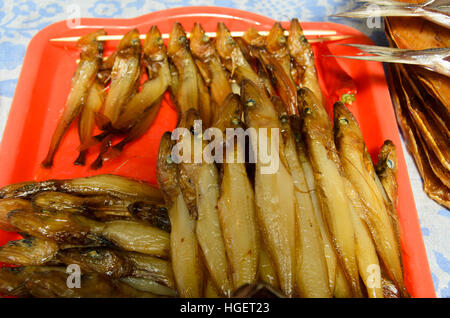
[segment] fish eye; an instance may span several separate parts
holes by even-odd
[[[158,37],[156,40],[156,42],[158,45],[162,45],[163,44],[163,40],[162,37]]]
[[[236,118],[232,118],[231,123],[234,125],[239,125],[240,123],[240,119]]]
[[[395,166],[394,162],[392,160],[388,159],[386,161],[387,166],[391,169],[393,169]]]
[[[282,113],[280,116],[280,119],[281,123],[287,123],[289,118],[288,117],[286,113]]]
[[[285,36],[281,36],[279,40],[280,43],[282,44],[286,43],[286,37]]]
[[[89,257],[94,259],[98,259],[101,258],[101,254],[99,253],[95,250],[92,250],[88,252],[87,255]]]
[[[171,155],[169,155],[166,159],[166,163],[170,165],[171,164],[173,163],[173,160]]]
[[[303,35],[300,36],[300,41],[306,43],[307,41],[306,37]]]
[[[21,240],[22,244],[26,246],[27,247],[32,247],[33,245],[33,240],[35,239],[29,238]]]
[[[133,39],[131,42],[132,45],[137,45],[139,41],[138,39]]]
[[[256,103],[254,99],[251,98],[246,101],[246,106],[249,107],[253,107]]]
[[[234,44],[234,41],[232,37],[231,36],[227,38],[227,43],[230,44]]]
[[[339,119],[339,122],[344,125],[346,125],[350,122],[345,118],[343,117]]]
[[[186,36],[180,36],[179,38],[179,42],[183,44],[186,42]]]
[[[312,109],[308,107],[306,107],[303,109],[303,113],[306,115],[311,115],[312,113]]]
[[[209,38],[205,33],[202,38],[202,41],[206,43],[209,41]]]

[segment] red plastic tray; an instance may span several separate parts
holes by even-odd
[[[215,31],[217,22],[223,21],[231,31],[242,31],[253,25],[259,30],[269,30],[274,23],[272,19],[252,13],[229,8],[209,7],[184,7],[156,12],[131,19],[81,19],[81,25],[75,29],[68,28],[65,21],[53,24],[40,31],[31,41],[26,54],[0,149],[0,186],[21,181],[79,177],[104,173],[112,173],[145,180],[155,184],[156,160],[160,137],[165,131],[174,129],[177,115],[171,105],[164,104],[150,130],[141,138],[126,147],[121,157],[107,162],[100,170],[90,170],[89,165],[83,167],[74,166],[73,162],[77,156],[78,136],[74,124],[63,140],[54,160],[54,167],[49,170],[41,169],[40,164],[46,154],[53,132],[62,113],[79,53],[73,44],[49,42],[52,38],[83,35],[99,28],[105,28],[109,34],[123,34],[135,27],[145,34],[154,23],[164,33],[169,33],[174,22],[181,22],[186,30],[190,30],[195,22],[200,22],[206,31]],[[359,122],[370,153],[374,159],[385,139],[391,139],[397,147],[399,170],[398,180],[399,188],[398,211],[402,234],[401,242],[406,285],[412,297],[435,297],[434,290],[418,219],[391,101],[382,66],[378,63],[340,59],[339,63],[353,78],[358,87],[357,102],[350,107]],[[365,35],[350,27],[334,23],[306,22],[301,24],[305,30],[335,30],[340,34],[349,34],[355,36],[345,42],[351,43],[374,44]],[[330,49],[333,54],[352,55],[356,53],[355,49],[331,44]],[[0,246],[18,235],[0,231]],[[105,54],[109,54],[118,42],[112,41],[106,44]],[[92,151],[88,157],[88,165],[96,158],[97,151]],[[321,78],[327,74],[319,74]]]

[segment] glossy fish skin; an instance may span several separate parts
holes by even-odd
[[[104,240],[100,237],[104,224],[88,219],[80,215],[76,215],[60,212],[46,213],[20,210],[16,210],[9,213],[7,217],[8,221],[22,232],[32,236],[49,239],[59,244],[87,244],[102,243]]]
[[[246,170],[244,159],[242,139],[235,138],[233,146],[226,144],[224,162],[221,168],[220,196],[218,200],[218,211],[226,252],[231,269],[234,290],[243,285],[256,282],[259,265],[259,236],[257,224],[254,191]],[[229,128],[242,128],[241,119],[243,108],[238,95],[230,94],[225,100],[216,119],[214,126],[224,132]],[[228,139],[227,143],[232,142]]]
[[[222,231],[219,219],[218,203],[220,191],[220,175],[214,162],[211,163],[203,162],[199,168],[196,182],[197,204],[198,217],[196,224],[196,233],[198,241],[203,253],[204,263],[210,274],[210,276],[221,295],[228,297],[231,296],[232,288],[232,284],[229,273],[229,268]]]
[[[210,94],[209,89],[205,83],[199,71],[197,73],[197,77],[199,104],[199,113],[205,128],[209,128],[213,120],[213,105]]]
[[[12,211],[17,209],[32,210],[32,207],[30,202],[26,200],[22,199],[0,199],[0,229],[6,231],[12,232],[16,232],[18,229],[11,225],[7,220],[7,214]]]
[[[117,198],[126,199],[130,199],[155,202],[155,203],[163,203],[161,191],[154,186],[145,182],[111,174],[104,174],[90,177],[78,178],[67,180],[58,180],[52,181],[58,185],[58,190],[64,192],[82,195],[110,195]]]
[[[190,50],[187,36],[181,24],[175,23],[170,34],[168,48],[168,54],[172,62],[177,67],[179,81],[175,101],[179,112],[181,116],[190,109],[198,110],[202,120],[204,122],[204,126],[208,127],[212,120],[212,114],[211,103],[208,89],[204,83]]]
[[[350,284],[353,296],[358,297],[362,297],[359,281],[359,276],[355,251],[355,237],[352,220],[349,208],[350,203],[345,192],[344,173],[340,159],[334,143],[332,125],[326,111],[317,99],[312,91],[306,88],[299,89],[299,105],[303,118],[303,135],[315,176],[317,187],[326,226],[330,232],[333,239],[333,243],[346,278]]]
[[[211,91],[211,97],[218,107],[220,107],[226,98],[232,91],[228,79],[228,74],[222,65],[218,54],[212,40],[208,38],[200,24],[195,23],[191,33],[190,46],[192,52],[196,59],[200,60],[207,68],[209,77],[211,82],[208,85]]]
[[[273,26],[268,35],[267,38],[266,50],[277,60],[282,67],[286,74],[291,74],[291,62],[289,53],[287,45],[287,39],[284,35],[284,31],[285,31],[279,22],[276,22]]]
[[[145,278],[135,277],[124,277],[119,280],[126,284],[139,291],[146,292],[156,295],[160,297],[177,297],[177,292],[173,289],[163,285],[153,280]]]
[[[223,103],[223,107],[221,107],[217,117],[213,124],[213,128],[214,127],[225,133],[227,128],[238,128],[243,125],[242,121],[243,107],[239,99],[239,95],[233,94],[229,94]]]
[[[139,37],[139,33],[137,29],[133,29],[124,36],[120,42],[117,49],[117,54],[114,60],[114,64],[111,75],[111,83],[105,102],[103,114],[110,122],[110,124],[114,127],[121,112],[124,108],[128,100],[136,90],[138,84],[138,80],[140,76],[140,62],[142,49]],[[106,129],[107,125],[105,124],[101,129]]]
[[[170,288],[174,287],[173,275],[170,262],[156,257],[144,254],[132,252],[128,252],[109,247],[83,247],[81,248],[72,248],[61,250],[57,254],[56,259],[66,265],[75,264],[79,265],[83,272],[90,272],[102,274],[112,278],[120,278],[129,277],[142,278],[155,281]]]
[[[314,57],[312,49],[303,33],[303,31],[297,19],[292,19],[291,21],[288,39],[287,41],[290,54],[294,60],[300,76],[300,87],[305,87],[311,90],[322,105],[324,105],[323,95],[320,88],[318,80],[317,73],[314,62]]]
[[[22,266],[26,266],[43,265],[54,257],[58,251],[58,244],[50,240],[39,238],[32,237],[14,241],[10,241],[6,244],[0,247],[0,262],[10,264]]]
[[[51,266],[26,266],[22,267],[0,267],[0,294],[5,295],[11,295],[19,297],[28,297],[30,296],[27,290],[23,288],[23,284],[29,276],[35,272],[60,271],[65,272],[66,268],[62,267]]]
[[[240,48],[232,37],[230,32],[224,24],[220,22],[217,27],[216,44],[216,49],[220,56],[222,62],[231,74],[233,78],[235,78],[239,86],[243,80],[247,79],[253,82],[262,88],[264,88],[264,82],[260,79],[244,56]]]
[[[166,132],[162,137],[160,145],[157,163],[157,181],[164,194],[171,224],[170,243],[170,252],[174,276],[178,292],[181,297],[202,297],[204,282],[202,264],[199,247],[195,232],[195,220],[189,212],[180,189],[177,176],[177,168],[172,158],[172,148],[174,144],[171,139],[171,132]]]
[[[298,115],[297,98],[297,86],[291,76],[291,59],[286,44],[286,39],[284,36],[284,30],[279,23],[275,23],[267,38],[261,36],[253,27],[247,30],[242,38],[248,45],[249,54],[257,61],[258,75],[263,81],[269,96],[274,96],[279,95],[285,104],[290,115]]]
[[[72,80],[70,92],[66,102],[64,112],[60,120],[52,137],[47,155],[41,165],[45,168],[50,168],[53,164],[53,159],[55,154],[64,135],[76,117],[81,113],[83,106],[87,99],[89,89],[97,74],[101,63],[103,51],[103,43],[95,40],[98,36],[107,34],[104,30],[98,30],[83,37],[78,41],[78,45],[81,49],[80,60]]]
[[[185,113],[189,108],[199,109],[199,90],[197,76],[197,67],[190,52],[188,40],[185,32],[180,23],[175,23],[170,34],[168,46],[168,54],[171,60],[178,70],[179,78],[179,84],[176,97],[176,103],[180,113]]]
[[[153,298],[158,296],[151,293],[139,291],[126,284],[116,280],[112,280],[107,278],[103,275],[95,273],[87,273],[82,275],[80,284],[81,288],[70,288],[67,283],[68,274],[60,271],[48,270],[50,271],[35,272],[28,276],[24,283],[23,289],[30,295],[37,298],[125,298],[132,297]]]
[[[127,207],[134,201],[119,199],[111,196],[103,195],[83,197],[61,192],[46,191],[35,195],[31,201],[35,210],[42,211],[61,212],[76,213],[90,215],[88,214],[102,211],[114,213],[115,211],[118,215],[131,216],[128,212]]]
[[[116,220],[103,224],[103,228],[101,232],[102,236],[112,242],[123,250],[137,252],[149,255],[165,258],[169,257],[169,249],[170,245],[169,238],[169,233],[152,226],[138,222],[126,220]]]
[[[59,251],[56,258],[63,263],[68,265],[73,264],[79,265],[82,272],[94,272],[114,278],[118,278],[126,276],[131,276],[133,272],[133,263],[124,256],[120,251],[109,248],[81,248],[67,249]]]
[[[267,143],[270,147],[272,161],[278,160],[278,168],[265,174],[263,170],[266,165],[260,160],[256,161],[255,184],[255,197],[257,209],[257,215],[260,225],[262,235],[268,249],[269,254],[274,262],[280,282],[281,291],[288,297],[293,297],[296,277],[296,235],[297,235],[295,206],[294,185],[293,180],[285,164],[279,148],[272,144],[271,128],[280,128],[280,122],[275,108],[262,89],[249,80],[244,80],[241,84],[241,101],[245,106],[245,120],[248,126],[256,129],[267,128]],[[253,147],[257,146],[257,138],[250,138]]]
[[[170,221],[166,207],[161,205],[155,205],[143,202],[134,202],[128,206],[128,210],[132,216],[139,220],[145,221],[146,222],[161,229],[170,233],[171,229]]]
[[[296,253],[297,257],[296,280],[296,292],[300,297],[313,298],[328,298],[332,296],[329,286],[329,282],[327,268],[319,226],[316,219],[313,204],[311,199],[301,163],[298,156],[295,138],[289,120],[285,107],[281,99],[273,97],[272,102],[276,108],[281,122],[281,133],[283,140],[285,157],[288,164],[288,169],[292,177],[294,183],[295,203],[296,215],[298,232],[297,235]]]
[[[196,138],[202,138],[202,133],[196,136],[194,134],[195,130],[201,128],[195,126],[201,118],[199,112],[193,109],[190,109],[182,114],[179,122],[178,127],[187,129],[183,135],[179,136],[179,143],[182,147],[182,157],[186,159],[181,161],[180,163],[176,165],[178,182],[182,195],[191,215],[196,219],[197,217],[196,192],[196,182],[199,169],[201,165],[196,159],[199,154],[202,155],[202,153],[194,152],[202,149],[196,149]]]
[[[284,30],[279,22],[276,22],[272,28],[267,38],[266,50],[270,55],[272,75],[275,79],[277,88],[280,95],[289,112],[290,115],[298,115],[297,88],[296,83],[292,77],[291,64],[291,59],[287,44],[287,40],[284,34]]]
[[[219,218],[218,203],[220,191],[220,174],[212,157],[202,159],[202,161],[197,168],[194,182],[196,198],[197,215],[195,232],[201,249],[205,266],[209,273],[209,277],[220,294],[226,297],[230,297],[232,290],[232,283],[229,271],[229,267],[223,235]],[[199,148],[204,158],[207,143],[200,141],[202,144]]]
[[[380,266],[374,242],[373,241],[369,230],[364,222],[364,216],[368,213],[357,192],[352,183],[345,177],[345,188],[347,196],[351,202],[350,209],[352,215],[353,225],[355,231],[356,249],[356,256],[360,275],[366,287],[368,296],[370,298],[383,298],[383,292],[381,284],[382,280]]]
[[[261,247],[260,250],[259,258],[258,279],[265,283],[266,283],[273,287],[277,289],[279,289],[279,284],[276,271],[274,266],[271,261],[267,252],[264,247]]]
[[[146,119],[152,123],[159,108],[159,102],[165,92],[171,83],[171,78],[167,52],[162,39],[160,32],[156,26],[152,26],[146,36],[143,48],[143,59],[147,67],[149,75],[149,80],[143,84],[141,91],[134,95],[131,99],[125,106],[117,121],[114,125],[114,128],[120,131],[127,131],[138,122],[142,122],[141,118],[144,116],[148,118],[150,112],[151,119]],[[146,125],[147,130],[150,125],[150,123]]]
[[[242,40],[250,46],[252,47],[259,48],[263,48],[266,46],[266,42],[267,38],[264,36],[260,35],[258,31],[253,27],[249,27],[244,33],[242,37]]]
[[[326,227],[325,222],[317,192],[317,187],[311,162],[307,154],[305,145],[300,132],[296,132],[296,144],[298,157],[303,169],[304,174],[313,206],[315,215],[320,231],[323,245],[324,255],[326,260],[328,277],[329,281],[329,286],[331,293],[334,293],[336,285],[336,273],[339,265],[330,234]],[[295,129],[297,128],[295,124],[291,122],[291,127]]]
[[[104,90],[104,86],[99,80],[95,80],[91,86],[88,93],[86,101],[81,112],[80,117],[78,121],[78,131],[80,142],[81,147],[88,144],[92,142],[92,132],[95,125],[95,113],[99,112],[103,104],[105,95]],[[86,161],[87,149],[82,149],[78,157],[73,164],[80,165],[84,165]]]
[[[170,288],[175,288],[175,284],[173,271],[171,262],[160,258],[144,254],[132,252],[125,252],[126,256],[133,262],[134,269],[133,273],[133,277],[138,277],[150,279],[162,284]]]
[[[397,178],[398,166],[396,150],[395,146],[390,140],[386,140],[380,150],[378,156],[378,160],[377,164],[375,168],[378,176],[389,199],[393,203],[394,209],[397,205],[398,199],[398,189]]]
[[[163,203],[162,192],[154,186],[148,183],[142,181],[111,174],[104,174],[88,177],[76,178],[72,179],[50,180],[39,182],[26,182],[9,185],[0,189],[0,198],[14,198],[29,199],[40,192],[47,191],[58,191],[76,195],[87,196],[95,196],[108,195],[118,199],[129,200],[147,201],[157,203]]]
[[[378,253],[383,264],[386,268],[389,276],[395,283],[404,296],[408,294],[404,285],[400,249],[400,242],[398,242],[396,233],[390,217],[389,207],[386,203],[379,188],[374,180],[367,171],[364,162],[364,151],[365,147],[364,140],[358,125],[354,117],[342,103],[338,102],[334,106],[335,138],[337,147],[339,151],[346,174],[359,193],[361,199],[368,212],[366,216],[365,221],[372,235]]]
[[[126,145],[131,142],[138,139],[144,135],[149,129],[157,116],[161,106],[161,97],[155,103],[151,104],[149,108],[143,113],[141,118],[130,129],[125,138],[118,143],[111,147],[104,155],[104,159],[110,159],[117,158],[121,153]]]

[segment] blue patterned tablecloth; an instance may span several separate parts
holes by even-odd
[[[368,28],[366,21],[328,18],[331,14],[345,10],[354,6],[351,1],[339,0],[319,0],[315,1],[301,0],[212,0],[208,1],[200,0],[122,0],[80,0],[76,1],[58,0],[0,0],[0,139],[2,134],[16,86],[27,45],[32,37],[40,30],[50,24],[68,18],[73,11],[79,9],[82,17],[119,17],[124,18],[138,16],[149,12],[176,7],[194,5],[212,5],[237,8],[261,14],[277,20],[286,20],[296,17],[304,21],[329,21],[338,22],[350,25],[359,29],[368,35],[378,44],[386,44],[382,28]],[[438,297],[450,297],[450,247],[449,243],[450,223],[450,211],[440,206],[426,196],[422,190],[422,182],[412,159],[404,148],[410,177],[435,288]]]

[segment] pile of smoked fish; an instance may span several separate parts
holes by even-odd
[[[186,131],[175,141],[167,131],[161,138],[156,170],[159,190],[141,182],[110,175],[68,180],[53,180],[9,185],[0,190],[1,227],[22,233],[25,239],[8,243],[0,249],[0,261],[20,267],[3,268],[0,273],[0,293],[20,296],[93,297],[128,296],[227,297],[249,295],[265,286],[266,293],[284,297],[409,297],[403,277],[397,209],[397,166],[395,146],[388,139],[380,150],[377,165],[372,162],[357,122],[345,104],[337,100],[333,107],[334,125],[324,107],[325,99],[319,87],[312,49],[305,37],[298,21],[293,19],[287,36],[278,22],[265,37],[253,29],[247,30],[242,38],[234,38],[223,23],[218,23],[216,39],[209,38],[199,24],[194,25],[189,38],[180,24],[174,24],[166,47],[157,28],[151,27],[143,46],[143,59],[137,31],[133,30],[124,37],[113,56],[102,62],[101,45],[96,38],[102,31],[92,33],[80,39],[82,54],[62,123],[58,128],[46,163],[50,163],[61,136],[75,116],[84,114],[88,104],[90,128],[94,121],[102,130],[103,156],[112,148],[120,151],[123,144],[135,138],[151,124],[166,89],[179,112],[178,127]],[[212,142],[204,136],[210,126],[222,131],[253,128],[256,133],[243,139],[227,136],[211,154],[217,158],[219,149],[224,160],[193,160],[206,155]],[[269,132],[270,156],[279,163],[276,169],[266,174],[268,163],[261,160],[250,163],[247,149],[258,149],[264,127]],[[70,289],[65,284],[67,264],[79,264],[83,275],[80,289]],[[136,91],[141,63],[145,64],[148,77],[140,91]],[[127,135],[119,147],[103,141],[118,133]],[[181,146],[187,160],[177,161],[173,156],[174,146]],[[104,92],[105,78],[110,78],[109,90],[101,107]],[[92,141],[84,129],[79,130],[89,145]],[[188,147],[200,140],[200,147]]]
[[[450,78],[417,66],[410,65],[394,64],[389,67],[391,93],[398,123],[406,143],[407,148],[413,157],[419,172],[423,180],[423,187],[428,196],[446,208],[450,208],[450,146],[449,142],[450,106]],[[399,18],[386,18],[386,35],[392,47],[418,50],[436,48],[450,47],[450,30],[422,18],[415,17]],[[422,2],[417,0],[407,2]]]

